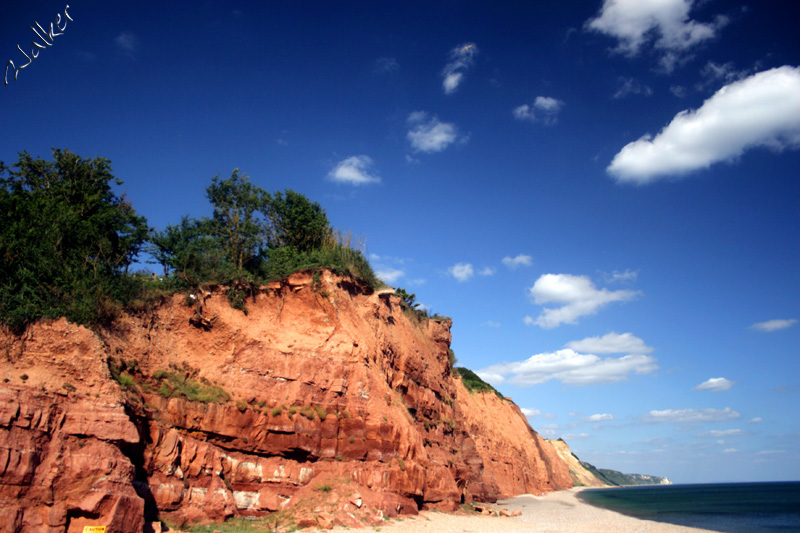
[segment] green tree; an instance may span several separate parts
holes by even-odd
[[[110,162],[104,158],[84,159],[66,150],[54,149],[52,162],[32,157],[24,151],[11,169],[0,162],[0,278],[0,320],[17,330],[37,318],[66,316],[74,322],[89,323],[100,321],[112,314],[115,307],[126,299],[132,290],[130,280],[125,274],[144,244],[148,229],[144,218],[136,214],[130,203],[112,190],[112,184],[122,184],[111,173]]]
[[[240,175],[236,168],[228,179],[220,180],[218,176],[212,177],[212,183],[207,189],[207,196],[214,210],[212,218],[208,222],[208,233],[218,239],[233,267],[235,276],[240,279],[243,275],[247,266],[252,272],[266,242],[267,232],[267,222],[265,214],[271,199],[268,193],[259,187],[251,183],[247,175]]]
[[[408,293],[404,288],[395,288],[395,294],[400,297],[401,301],[407,306],[411,309],[416,309],[420,304],[415,301],[416,296],[412,293]]]
[[[227,282],[234,276],[233,267],[222,245],[221,240],[209,234],[209,222],[205,220],[197,220],[184,216],[180,224],[168,226],[160,232],[151,232],[149,237],[150,245],[147,249],[153,257],[164,269],[166,275],[173,275],[187,285],[193,287],[208,281]]]
[[[278,192],[269,200],[268,214],[270,223],[269,244],[271,248],[288,248],[298,252],[309,252],[322,247],[331,235],[331,229],[324,209],[316,202],[312,202],[302,194],[289,190]]]

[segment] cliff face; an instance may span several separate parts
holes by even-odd
[[[300,272],[263,290],[247,303],[248,315],[230,308],[224,294],[177,295],[151,313],[121,319],[113,331],[93,332],[61,320],[36,324],[21,338],[3,335],[0,368],[6,381],[0,385],[0,505],[6,511],[0,519],[1,531],[82,531],[83,525],[108,525],[138,532],[158,515],[177,522],[207,520],[309,506],[305,525],[329,520],[355,526],[423,508],[452,510],[461,502],[494,500],[501,496],[571,487],[568,470],[552,448],[530,429],[517,407],[489,395],[468,393],[451,374],[446,354],[451,340],[448,321],[416,320],[402,312],[397,296],[372,294],[351,281],[324,272],[320,277]]]
[[[583,463],[573,454],[565,441],[560,440],[548,440],[547,442],[554,447],[559,456],[568,467],[571,478],[576,486],[598,487],[611,486],[611,484],[605,482],[596,476],[595,473],[585,467]]]

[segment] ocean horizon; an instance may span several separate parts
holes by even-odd
[[[800,481],[778,482],[713,483],[633,486],[582,490],[578,496],[585,503],[642,519],[729,533],[775,533],[800,532]]]

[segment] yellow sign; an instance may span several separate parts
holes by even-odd
[[[83,533],[105,533],[106,531],[106,526],[84,526]]]

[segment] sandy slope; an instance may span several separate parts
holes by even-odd
[[[672,525],[636,519],[610,511],[593,507],[578,500],[576,496],[577,490],[553,492],[541,497],[526,495],[499,502],[500,506],[510,510],[519,509],[523,511],[523,515],[519,517],[496,517],[453,515],[433,512],[422,512],[419,517],[391,521],[385,525],[364,531],[379,531],[383,533],[400,533],[433,532],[437,533],[526,532],[575,533],[676,533],[703,532],[707,530]],[[336,527],[333,532],[354,531]]]

